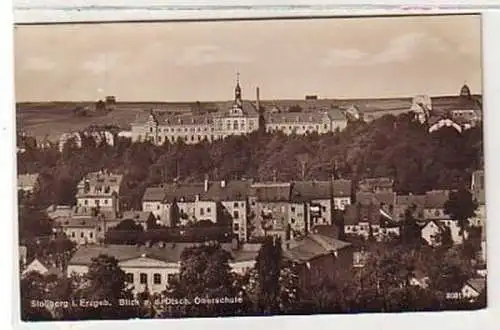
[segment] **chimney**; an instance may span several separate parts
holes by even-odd
[[[225,180],[223,180],[220,182],[220,186],[223,188],[225,188],[226,184]]]
[[[196,194],[195,197],[195,201],[198,202],[200,198],[199,194]]]
[[[259,112],[260,110],[260,91],[259,87],[256,87],[256,107]]]
[[[204,192],[207,192],[208,190],[208,176],[209,175],[205,174],[204,183]]]

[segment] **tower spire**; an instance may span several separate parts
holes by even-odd
[[[240,74],[241,73],[237,72],[236,82],[235,93],[235,105],[239,108],[241,108],[242,104],[242,100],[240,83],[239,82]]]

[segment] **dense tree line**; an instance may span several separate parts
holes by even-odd
[[[30,149],[18,155],[18,168],[20,173],[37,172],[41,173],[41,186],[38,203],[46,205],[53,203],[73,203],[77,183],[85,173],[105,168],[124,174],[121,193],[124,207],[139,209],[143,191],[148,186],[176,179],[186,181],[202,181],[207,173],[212,180],[248,178],[258,180],[270,180],[329,179],[334,173],[338,176],[355,180],[368,177],[388,176],[394,178],[396,191],[402,193],[420,193],[433,189],[446,189],[457,188],[469,182],[471,172],[481,168],[483,156],[482,143],[482,127],[476,127],[459,133],[452,128],[444,128],[431,134],[427,132],[426,127],[412,121],[411,113],[397,116],[388,115],[369,123],[350,123],[344,131],[322,135],[312,134],[301,136],[258,132],[245,136],[233,136],[211,143],[206,141],[193,145],[186,145],[182,141],[172,144],[167,142],[162,146],[155,146],[149,143],[132,143],[125,139],[118,138],[114,146],[97,145],[90,139],[84,140],[82,149],[78,149],[68,143],[61,154],[55,149]]]

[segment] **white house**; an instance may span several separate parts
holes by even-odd
[[[159,293],[164,291],[169,282],[180,272],[180,266],[181,254],[186,247],[191,247],[196,243],[163,243],[159,245],[151,247],[145,246],[115,245],[99,246],[82,246],[75,253],[69,263],[67,269],[67,275],[77,274],[82,275],[88,272],[88,268],[92,264],[92,260],[102,254],[114,257],[119,261],[119,267],[126,273],[126,281],[135,293],[143,292],[147,288],[152,293]],[[260,244],[245,244],[238,246],[230,243],[228,244],[220,244],[222,248],[231,253],[233,260],[230,261],[230,265],[233,272],[243,274],[254,266],[256,257],[260,248]]]
[[[480,277],[476,278],[473,278],[466,282],[462,288],[460,293],[460,297],[463,299],[467,299],[468,300],[473,301],[479,297],[486,289],[486,278]]]

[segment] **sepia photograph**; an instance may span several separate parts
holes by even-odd
[[[16,24],[14,28],[18,235],[20,318],[26,322],[332,314],[382,313],[479,310],[487,307],[486,206],[483,143],[483,86],[481,14],[438,14],[348,17],[39,24]]]

